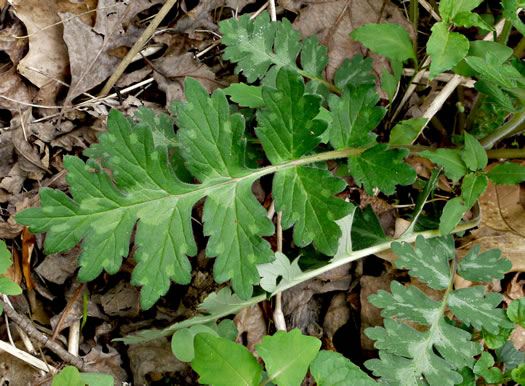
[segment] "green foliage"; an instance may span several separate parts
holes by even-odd
[[[428,119],[424,118],[416,118],[402,121],[396,124],[392,129],[390,133],[390,137],[389,142],[390,145],[408,145],[412,143],[417,137],[419,133],[426,123]]]
[[[191,364],[192,368],[200,375],[199,382],[203,384],[224,385],[258,385],[262,377],[262,367],[246,347],[234,343],[224,338],[214,336],[208,333],[201,333],[196,335],[194,343],[195,347],[195,356]]]
[[[323,350],[319,352],[310,367],[310,371],[318,386],[322,386],[345,385],[350,384],[358,386],[370,386],[378,384],[358,367],[349,360],[337,352]]]
[[[200,333],[207,333],[219,337],[223,337],[233,342],[238,334],[237,329],[231,320],[225,319],[218,325],[213,322],[206,325],[195,325],[191,327],[180,329],[173,334],[171,342],[172,353],[180,360],[186,362],[191,362],[194,358],[194,337]]]
[[[509,162],[505,162],[497,165],[488,172],[488,176],[493,183],[497,184],[510,185],[514,185],[521,182],[525,180],[525,166],[518,164]]]
[[[454,259],[454,242],[451,236],[437,239],[426,239],[418,236],[415,249],[406,243],[393,243],[392,250],[401,257],[395,263],[400,268],[408,268],[410,275],[416,277],[433,289],[445,291],[441,301],[434,301],[414,286],[405,287],[394,280],[391,285],[391,294],[381,290],[368,299],[376,306],[383,308],[382,315],[387,318],[384,322],[385,328],[377,327],[364,331],[370,338],[377,340],[376,347],[380,349],[380,360],[374,359],[366,362],[366,366],[384,381],[396,384],[413,385],[420,384],[421,376],[431,385],[453,385],[462,382],[462,377],[457,371],[466,366],[472,369],[475,365],[475,356],[481,352],[482,348],[479,344],[470,341],[471,335],[466,331],[456,327],[445,319],[444,312],[447,306],[463,322],[479,330],[483,328],[497,334],[501,328],[513,328],[513,323],[508,320],[501,309],[496,308],[503,298],[499,293],[484,294],[484,287],[480,286],[456,290],[452,290],[454,271],[450,267],[449,262]],[[508,261],[489,253],[490,257],[477,260],[479,273],[473,275],[479,279],[496,277],[508,267]],[[421,332],[399,321],[399,319],[415,322],[429,327],[425,332]],[[472,261],[472,257],[458,264],[458,273],[467,271]],[[496,271],[495,277],[487,275],[491,269]]]
[[[276,332],[273,336],[264,336],[261,344],[256,345],[256,353],[264,360],[268,377],[275,383],[279,385],[301,385],[302,381],[306,374],[311,363],[316,356],[321,346],[321,342],[317,339],[313,337],[303,335],[297,328],[289,332],[281,331]]]
[[[353,30],[350,35],[353,39],[362,43],[368,48],[376,53],[401,62],[412,58],[417,64],[417,58],[409,35],[405,28],[398,24],[383,23],[381,24],[367,24]],[[377,36],[381,36],[380,40]]]
[[[256,265],[268,263],[274,259],[270,245],[263,237],[274,235],[275,230],[264,209],[251,192],[251,186],[259,177],[274,173],[272,194],[276,210],[283,212],[282,223],[284,230],[293,227],[293,239],[297,246],[304,247],[312,243],[322,253],[332,256],[337,252],[341,231],[336,221],[351,213],[354,205],[335,196],[347,187],[345,181],[332,175],[321,161],[348,155],[351,172],[370,194],[375,188],[392,195],[397,184],[410,184],[416,179],[416,172],[402,160],[409,154],[406,149],[388,149],[387,144],[376,144],[372,131],[384,116],[386,109],[376,106],[379,100],[370,72],[371,62],[360,57],[344,63],[336,73],[337,84],[345,89],[341,96],[331,95],[328,99],[329,112],[322,108],[324,97],[307,91],[303,76],[314,78],[320,75],[326,63],[326,48],[319,45],[316,37],[301,41],[289,22],[269,23],[266,15],[252,20],[244,16],[239,19],[222,22],[223,41],[227,46],[225,56],[239,63],[250,80],[263,78],[269,68],[272,75],[263,87],[231,86],[227,91],[234,100],[244,100],[244,106],[258,106],[256,134],[271,166],[253,169],[246,165],[245,121],[241,114],[232,113],[224,91],[217,90],[211,97],[197,81],[187,78],[185,85],[187,103],[174,102],[171,109],[179,129],[175,135],[172,129],[173,120],[165,115],[156,116],[144,107],[136,114],[137,123],[112,110],[108,120],[108,132],[100,135],[99,142],[86,151],[87,163],[75,157],[64,157],[71,198],[59,190],[41,189],[41,208],[32,208],[17,215],[17,221],[30,226],[33,232],[47,231],[45,246],[48,253],[67,250],[82,240],[83,251],[79,259],[79,280],[90,281],[104,270],[111,274],[118,272],[123,257],[127,257],[132,230],[136,226],[136,265],[131,282],[141,287],[141,302],[144,309],[151,307],[168,290],[171,281],[185,285],[191,280],[191,266],[187,257],[197,254],[191,220],[191,212],[196,202],[206,197],[202,218],[204,235],[209,237],[205,255],[215,257],[214,276],[218,283],[229,281],[240,298],[249,299],[260,279]],[[337,150],[316,155],[323,138]],[[300,51],[302,70],[294,64]]]
[[[415,170],[402,160],[410,153],[405,149],[388,149],[388,145],[384,144],[379,144],[366,151],[359,156],[351,156],[348,160],[350,169],[356,181],[359,185],[363,185],[366,192],[371,195],[375,194],[373,189],[377,188],[386,194],[394,194],[396,184],[408,185],[414,182],[417,176]]]
[[[18,295],[22,293],[20,286],[5,276],[0,276],[0,293],[7,295]],[[0,239],[0,275],[6,274],[9,267],[13,264],[11,258],[11,254],[8,249],[4,241]],[[3,306],[0,302],[0,316],[3,310]]]
[[[270,23],[268,14],[264,13],[251,21],[249,15],[242,15],[238,20],[232,18],[219,23],[220,31],[223,35],[222,42],[226,47],[223,58],[237,64],[236,72],[243,72],[249,83],[264,78],[271,66],[271,72],[275,75],[281,67],[290,67],[298,70],[301,74],[310,78],[322,79],[322,72],[328,62],[326,54],[327,48],[319,45],[316,35],[300,43],[300,33],[292,28],[288,19],[278,23]],[[300,52],[302,70],[297,67],[296,59]]]
[[[525,328],[525,298],[522,298],[512,301],[507,310],[507,315],[510,320],[524,328]]]
[[[440,73],[448,70],[452,68],[466,56],[469,48],[469,41],[465,36],[457,32],[452,32],[448,30],[448,25],[443,22],[433,24],[431,37],[429,39],[427,45],[427,54],[431,56],[432,60],[430,67],[430,78],[432,79]]]
[[[98,373],[80,373],[75,367],[71,366],[67,366],[57,375],[53,377],[52,386],[71,386],[73,385],[78,386],[82,386],[86,385],[91,386],[114,386],[114,378],[110,375]]]
[[[195,338],[195,357],[191,364],[193,369],[200,375],[199,382],[217,385],[258,385],[262,377],[262,367],[255,358],[245,347],[208,333],[199,333]],[[255,349],[258,355],[264,360],[268,379],[279,385],[300,385],[306,374],[310,365],[316,356],[322,343],[316,338],[302,335],[298,328],[289,332],[279,331],[272,336],[267,336],[262,339],[262,343],[256,345]]]

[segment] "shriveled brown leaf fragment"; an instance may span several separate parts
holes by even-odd
[[[166,375],[187,370],[190,367],[177,359],[173,354],[171,349],[171,345],[167,338],[163,337],[152,341],[130,345],[127,353],[130,361],[130,365],[133,378],[135,384],[146,384],[147,377],[153,380],[158,380]]]
[[[0,74],[0,95],[10,98],[8,99],[0,97],[0,108],[10,110],[14,116],[20,109],[22,110],[27,109],[27,104],[31,103],[36,91],[34,88],[25,84],[22,77],[15,71],[15,67],[8,70]]]
[[[235,317],[234,322],[239,333],[238,343],[246,343],[247,348],[253,353],[255,353],[255,345],[261,343],[262,339],[267,333],[267,328],[265,319],[260,306],[257,303],[256,305],[242,309]],[[241,337],[246,332],[246,342],[242,342]]]
[[[154,77],[160,89],[165,92],[168,107],[172,100],[181,100],[185,101],[184,86],[185,77],[192,77],[198,80],[206,89],[210,93],[218,88],[222,88],[221,84],[215,80],[215,74],[205,64],[197,62],[193,57],[193,53],[187,53],[181,56],[172,56],[162,57],[153,63],[162,74],[156,71],[154,73]]]
[[[132,47],[143,32],[143,28],[137,26],[132,22],[137,14],[161,2],[160,0],[136,0],[132,2],[117,2],[110,0],[100,0],[98,4],[96,22],[93,27],[76,18],[70,13],[58,13],[64,24],[64,39],[68,49],[71,65],[72,84],[66,99],[67,104],[76,97],[98,85],[110,76],[119,64],[121,59],[111,53],[123,47]]]
[[[16,16],[25,24],[29,37],[29,50],[27,54],[19,63],[17,71],[40,89],[45,88],[40,98],[52,104],[61,86],[57,81],[65,81],[69,63],[67,49],[62,38],[63,28],[57,13],[57,2],[53,0],[12,0]],[[53,27],[45,28],[53,25]]]

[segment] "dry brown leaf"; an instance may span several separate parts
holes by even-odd
[[[19,73],[41,89],[40,100],[53,104],[57,93],[62,85],[58,81],[65,81],[69,65],[67,49],[62,38],[63,26],[59,23],[60,19],[57,14],[57,2],[53,0],[12,0],[16,16],[25,24],[29,38],[29,50],[27,54],[20,62],[18,66]],[[43,29],[51,25],[55,26]]]
[[[144,30],[131,23],[137,14],[162,1],[158,0],[136,0],[130,3],[111,0],[99,0],[97,8],[97,16],[94,28],[67,12],[58,14],[64,23],[64,39],[69,53],[72,83],[66,99],[66,105],[76,97],[98,85],[112,74],[120,62],[119,58],[110,54],[113,50],[123,47],[132,47]]]
[[[0,218],[0,238],[4,240],[7,239],[12,239],[16,237],[21,233],[23,229],[23,225],[17,223],[12,215],[6,221]]]
[[[157,380],[165,374],[185,371],[189,366],[177,359],[172,352],[170,343],[167,338],[163,337],[158,339],[142,343],[130,345],[127,353],[129,358],[131,371],[133,375],[134,384],[139,385],[144,385],[153,380]]]
[[[310,1],[296,1],[282,2],[283,7],[300,12],[293,24],[294,28],[298,29],[303,37],[310,36],[316,34],[321,42],[328,46],[328,55],[330,59],[326,71],[327,80],[332,81],[336,70],[343,62],[345,58],[350,58],[357,54],[366,52],[364,48],[358,42],[351,39],[349,35],[354,29],[369,23],[396,23],[402,25],[414,39],[413,27],[405,18],[400,9],[389,1],[379,0],[341,0],[331,1],[328,5],[326,0]],[[388,67],[388,59],[370,52],[369,56],[374,57],[374,68],[377,74],[381,74],[382,68]],[[384,4],[381,20],[379,14]]]
[[[225,6],[239,12],[248,4],[255,2],[255,0],[209,0],[205,1],[200,1],[198,5],[187,12],[184,5],[183,10],[187,13],[181,18],[177,22],[172,31],[188,34],[192,39],[195,35],[195,29],[202,29],[214,31],[218,29],[217,25],[213,20],[213,10],[222,11]],[[227,14],[228,17],[234,15]]]
[[[113,375],[115,384],[123,384],[127,379],[127,373],[122,367],[122,360],[121,356],[116,349],[110,346],[107,346],[107,350],[103,350],[102,346],[99,345],[92,348],[88,354],[82,357],[82,358],[86,364],[91,366],[96,369],[100,373]],[[165,362],[169,360],[164,357]],[[136,384],[141,384],[136,381],[135,381]]]
[[[35,180],[41,180],[44,176],[46,172],[49,173],[48,167],[49,165],[49,154],[47,146],[44,145],[44,149],[39,149],[39,145],[43,145],[42,141],[35,141],[34,146],[27,141],[22,127],[20,127],[14,131],[12,138],[13,144],[18,157],[17,165],[19,165],[21,170],[25,172],[23,175]]]
[[[170,106],[172,100],[181,100],[185,101],[184,86],[185,77],[192,77],[198,80],[206,89],[210,93],[222,86],[215,79],[215,74],[205,64],[196,62],[192,53],[187,53],[181,56],[169,56],[160,58],[154,62],[155,67],[163,74],[155,71],[154,78],[158,84],[160,89],[166,93],[167,106]]]
[[[259,304],[245,308],[236,315],[233,320],[237,328],[239,334],[238,343],[246,343],[247,348],[253,353],[255,353],[255,345],[261,343],[262,339],[267,333],[267,328],[264,316]],[[242,342],[241,336],[246,333],[246,341]]]
[[[32,385],[39,384],[42,379],[40,371],[27,363],[6,352],[0,352],[0,381],[2,385]],[[21,348],[23,345],[21,341],[15,343]]]
[[[367,337],[364,333],[365,330],[370,327],[383,326],[383,319],[381,315],[381,310],[368,301],[368,297],[373,294],[376,294],[379,289],[390,292],[390,284],[393,279],[392,275],[384,271],[381,276],[377,277],[373,276],[363,275],[360,280],[360,285],[361,289],[360,296],[361,311],[360,309],[361,329],[361,347],[365,350],[371,351],[374,350],[374,341]]]
[[[139,315],[140,309],[140,302],[138,290],[128,282],[121,281],[114,287],[102,295],[93,296],[94,301],[102,305],[104,312],[108,315],[112,317],[118,316],[121,317],[133,318]]]
[[[344,291],[334,296],[331,301],[323,321],[323,334],[328,340],[329,349],[333,347],[333,339],[337,331],[346,324],[350,320],[351,312],[350,305],[347,299],[347,295]]]
[[[12,25],[6,26],[0,31],[0,51],[4,51],[9,57],[14,66],[17,66],[19,62],[22,58],[26,49],[28,43],[28,39],[18,39],[14,37],[21,36],[25,33],[22,25],[19,21],[15,21]]]
[[[32,102],[32,99],[35,94],[35,89],[32,87],[25,84],[21,76],[16,72],[14,67],[0,74],[0,94],[16,101],[27,104]],[[10,110],[13,115],[18,113],[20,108],[21,110],[27,109],[27,106],[2,98],[0,98],[0,108]]]
[[[70,250],[65,252],[47,255],[43,261],[35,268],[36,272],[47,281],[57,284],[64,284],[66,280],[71,278],[78,267],[76,263],[78,257],[82,251],[80,246],[76,246]]]
[[[154,5],[163,3],[163,0],[135,0],[131,2],[127,1],[103,0],[98,0],[96,16],[96,22],[93,29],[96,32],[108,38],[113,39],[125,35],[128,27],[137,14],[150,8]]]

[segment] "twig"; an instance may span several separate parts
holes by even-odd
[[[449,82],[453,78],[454,74],[446,73],[442,73],[434,77],[434,80],[445,82]],[[474,88],[475,80],[468,78],[463,77],[461,80],[461,85],[468,88]],[[414,76],[416,70],[409,68],[403,70],[403,76]],[[421,71],[420,74],[422,74],[421,79],[427,80],[429,77],[429,71]],[[416,81],[411,81],[414,83]]]
[[[80,319],[73,321],[70,327],[69,328],[68,351],[69,352],[73,355],[78,356],[79,350],[80,323],[81,325]]]
[[[263,12],[269,5],[270,1],[267,1],[264,5],[260,7],[257,11],[253,13],[250,17],[251,20],[255,18]]]
[[[276,293],[276,301],[274,310],[273,315],[275,325],[277,330],[287,331],[286,323],[282,309],[282,292]],[[277,251],[282,253],[282,211],[278,211],[277,214]]]
[[[270,7],[270,11],[271,21],[273,22],[277,21],[276,14],[275,0],[271,0],[269,1]]]
[[[49,372],[50,370],[56,374],[59,371],[54,367],[47,364],[41,360],[24,351],[19,349],[16,347],[1,340],[0,341],[0,349],[5,351],[23,361],[35,367],[44,371]]]
[[[86,364],[82,358],[74,356],[64,349],[57,343],[53,341],[48,337],[39,332],[33,324],[24,316],[19,314],[9,305],[5,302],[2,301],[4,310],[9,317],[14,321],[31,337],[42,344],[45,347],[49,349],[59,356],[64,361],[76,367],[83,372],[97,372],[97,370]]]
[[[167,0],[159,12],[126,55],[110,78],[109,78],[99,95],[103,96],[108,94],[111,89],[131,62],[133,58],[142,48],[147,41],[148,41],[164,18],[175,4],[178,0]]]
[[[436,21],[441,22],[442,20],[440,16],[438,15],[434,9],[431,4],[430,4],[425,0],[418,0],[419,4],[429,12],[430,14]]]
[[[78,297],[84,288],[85,284],[86,283],[81,283],[77,288],[74,293],[71,299],[67,304],[56,326],[51,339],[55,341],[56,337],[61,330],[62,325],[65,318],[71,307],[75,302]]]

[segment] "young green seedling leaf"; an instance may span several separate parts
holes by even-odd
[[[461,196],[464,202],[466,209],[467,210],[471,208],[485,191],[488,185],[488,179],[486,175],[478,175],[474,173],[468,173],[464,178],[462,182],[462,187]]]
[[[439,12],[444,22],[448,22],[450,19],[454,18],[457,14],[471,11],[479,5],[484,0],[441,0],[439,4]]]
[[[511,370],[517,367],[521,364],[525,363],[525,353],[522,352],[516,349],[512,341],[507,341],[503,346],[495,350],[497,361],[504,364],[507,371]]]
[[[295,329],[289,332],[283,331],[278,331],[272,336],[266,336],[262,338],[262,343],[255,346],[256,353],[264,360],[269,379],[279,385],[300,386],[311,363],[316,356],[321,346],[321,341],[313,337],[303,335],[299,329]]]
[[[452,149],[438,149],[435,151],[430,151],[426,150],[420,153],[419,154],[423,157],[430,159],[434,163],[438,165],[443,167],[445,175],[452,180],[454,184],[465,175],[467,174],[468,170],[466,165],[461,156],[462,153],[458,150]]]
[[[231,100],[239,105],[239,106],[244,107],[256,108],[264,106],[264,102],[262,98],[262,88],[257,86],[252,86],[242,83],[233,83],[228,87],[223,90],[226,95],[230,96]]]
[[[506,312],[509,319],[513,322],[519,325],[525,329],[525,297],[520,298],[515,300],[511,302]]]
[[[275,255],[276,259],[270,263],[259,265],[257,267],[261,277],[260,286],[269,293],[274,292],[278,285],[277,279],[281,277],[283,282],[291,282],[298,276],[303,273],[299,266],[299,257],[292,262],[281,252],[276,252]]]
[[[262,378],[262,367],[251,353],[243,346],[230,341],[224,338],[218,337],[205,333],[199,333],[194,340],[195,356],[191,364],[192,368],[200,375],[199,382],[203,384],[241,386],[257,386]]]
[[[321,350],[318,354],[310,366],[310,371],[318,386],[344,385],[350,382],[354,385],[359,386],[374,386],[378,384],[356,365],[339,353],[332,351]]]
[[[471,135],[464,131],[465,148],[461,155],[461,156],[468,168],[472,171],[474,171],[485,168],[487,166],[488,158],[485,150],[479,142]]]
[[[426,123],[428,118],[417,118],[401,121],[395,125],[390,134],[389,145],[410,145],[415,140]]]
[[[278,22],[270,22],[268,13],[264,13],[252,20],[249,15],[245,14],[238,19],[233,18],[219,22],[219,30],[223,35],[221,42],[226,45],[223,58],[238,64],[236,68],[237,73],[242,71],[250,84],[256,80],[264,78],[270,68],[273,76],[283,67],[289,67],[312,79],[319,79],[328,61],[326,54],[327,48],[319,45],[316,37],[307,38],[301,44],[299,31],[293,29],[290,22],[285,19]],[[296,59],[302,49],[301,58],[302,70],[297,67]]]
[[[441,22],[433,24],[431,36],[427,43],[427,54],[431,56],[432,60],[430,67],[430,79],[432,79],[439,74],[452,68],[466,56],[469,48],[469,41],[465,36],[459,33],[448,31],[448,24]]]
[[[494,31],[495,29],[490,25],[482,19],[480,15],[476,13],[466,12],[460,12],[455,15],[452,20],[453,23],[458,26],[467,28],[476,27],[489,31]]]
[[[378,244],[387,240],[387,239],[376,215],[371,205],[368,205],[363,212],[358,206],[355,210],[351,229],[352,247],[355,250],[359,250]]]
[[[510,64],[504,64],[500,63],[500,59],[493,54],[488,52],[484,58],[473,56],[472,57],[468,56],[465,59],[466,63],[484,78],[495,83],[504,88],[508,88],[525,87],[525,79],[519,71]]]
[[[525,166],[518,164],[509,162],[505,162],[497,165],[492,168],[488,173],[489,178],[494,184],[513,185],[520,183],[525,181]]]
[[[491,354],[487,352],[482,352],[480,358],[474,367],[474,371],[476,375],[482,376],[487,383],[492,384],[498,384],[502,382],[504,377],[500,369],[496,367],[491,367],[495,365],[494,359]]]
[[[412,59],[417,62],[417,58],[408,32],[400,24],[383,23],[379,24],[366,24],[353,30],[350,35],[353,39],[358,41],[371,50],[376,53],[398,61],[404,61],[408,59]],[[377,39],[379,35],[382,39]]]
[[[442,235],[449,234],[459,222],[467,210],[463,199],[459,197],[455,197],[447,201],[443,210],[440,220],[439,230]]]
[[[525,35],[525,25],[517,15],[517,11],[519,7],[524,7],[523,2],[519,2],[518,0],[502,0],[501,3],[503,7],[504,11],[504,17],[512,22],[513,26],[523,35]]]

